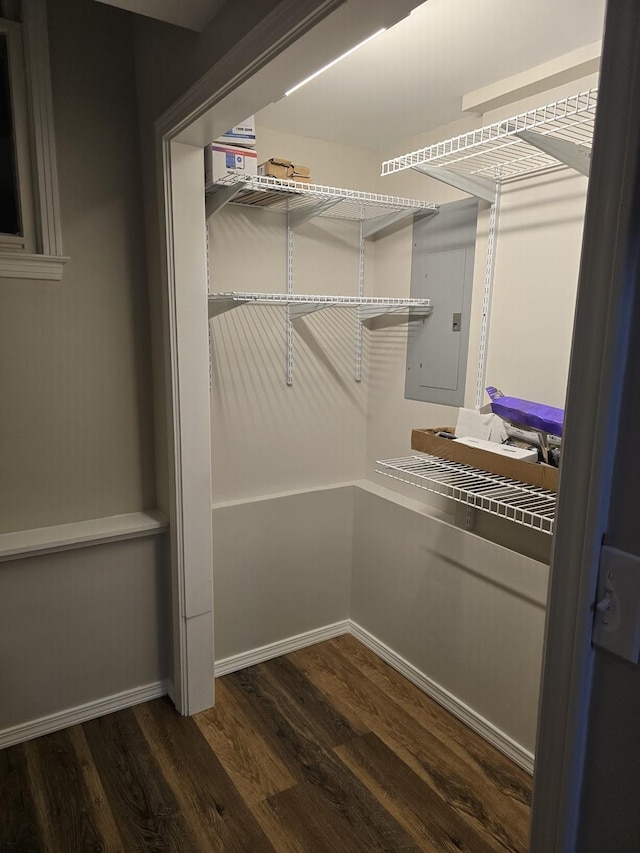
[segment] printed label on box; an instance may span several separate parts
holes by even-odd
[[[234,154],[234,153],[227,151],[225,154],[225,161],[227,169],[242,170],[245,168],[245,160],[243,155]]]
[[[245,149],[228,145],[223,146],[212,144],[205,149],[205,176],[207,184],[224,181],[230,177],[237,175],[242,178],[255,176],[257,167],[257,151],[250,149]]]

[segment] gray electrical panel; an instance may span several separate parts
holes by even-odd
[[[478,201],[474,199],[441,205],[437,216],[415,220],[413,228],[413,242],[411,276],[411,298],[429,298],[434,306],[431,314],[410,324],[408,340],[405,398],[450,405],[463,405],[467,364],[470,314],[478,207]]]

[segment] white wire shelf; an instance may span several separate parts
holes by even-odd
[[[210,318],[245,304],[264,305],[279,305],[288,307],[291,319],[329,307],[356,307],[362,320],[410,309],[414,315],[424,316],[431,312],[432,308],[431,300],[426,299],[316,295],[276,293],[242,292],[235,291],[221,293],[209,294],[208,298],[209,314]]]
[[[382,165],[382,175],[388,175],[411,168],[430,167],[449,170],[470,177],[507,180],[556,168],[561,164],[570,165],[588,174],[588,162],[592,140],[598,90],[594,88],[429,146],[386,161]]]
[[[301,221],[317,216],[356,221],[369,221],[437,211],[438,206],[432,202],[315,184],[281,180],[269,176],[246,177],[230,176],[228,180],[207,187],[207,212],[209,216],[227,203],[288,213],[297,211]]]
[[[479,469],[426,454],[421,454],[397,459],[381,460],[376,463],[376,472],[407,484],[448,498],[474,508],[548,534],[553,534],[556,500],[555,493],[487,472]]]

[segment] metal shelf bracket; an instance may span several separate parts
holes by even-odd
[[[308,221],[319,216],[333,208],[341,202],[341,199],[331,199],[318,202],[303,208],[296,208],[289,211],[289,225],[293,230]]]
[[[528,130],[522,130],[514,135],[541,151],[553,157],[563,164],[588,177],[590,172],[591,154],[590,149],[567,140]]]
[[[250,300],[246,300],[230,297],[228,298],[216,298],[215,300],[210,298],[208,301],[208,315],[209,319],[220,315],[247,303]]]
[[[436,167],[422,164],[411,167],[415,170],[430,177],[440,181],[483,200],[493,203],[495,196],[495,183],[487,179],[476,177],[471,177],[443,167]]]
[[[407,310],[409,306],[396,305],[386,306],[377,306],[375,305],[369,306],[364,305],[359,310],[359,319],[361,322],[383,316],[400,313]],[[431,306],[417,307],[411,307],[410,320],[422,318],[432,313],[433,309]]]
[[[214,215],[235,197],[239,193],[242,188],[242,183],[236,183],[226,186],[220,186],[214,194],[207,195],[205,201],[205,208],[207,218]]]
[[[296,305],[289,305],[289,316],[292,321],[307,315],[330,307],[330,304],[326,303],[308,303],[304,303]]]
[[[416,212],[409,209],[392,212],[386,215],[371,219],[362,223],[362,233],[364,239],[375,239],[378,234],[384,230],[412,216]],[[438,211],[431,211],[432,214]]]

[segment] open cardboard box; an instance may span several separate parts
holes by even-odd
[[[293,164],[290,160],[283,158],[272,158],[258,165],[256,174],[271,177],[281,180],[297,181],[307,183],[311,182],[310,167]]]
[[[471,466],[551,491],[558,491],[558,469],[551,466],[508,458],[477,448],[464,445],[448,439],[439,437],[435,433],[442,432],[455,433],[454,427],[437,427],[432,429],[424,428],[412,429],[411,440],[411,448],[415,450]]]

